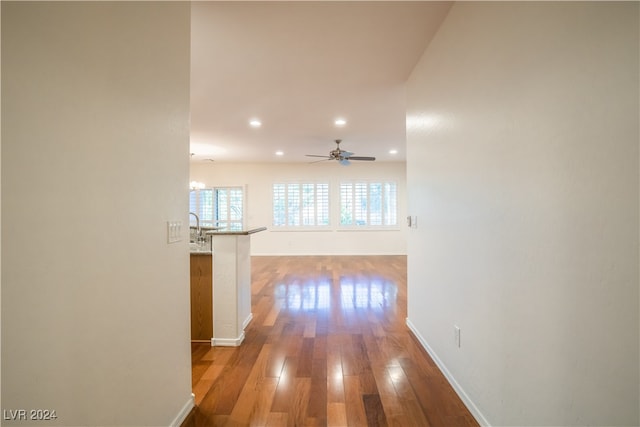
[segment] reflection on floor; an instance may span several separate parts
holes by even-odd
[[[340,295],[338,310],[352,310],[356,308],[387,309],[396,305],[397,289],[396,284],[379,276],[354,278],[350,277],[342,277],[337,288]],[[331,278],[326,277],[313,280],[295,279],[275,284],[275,296],[277,304],[281,304],[283,308],[293,311],[305,311],[330,310],[332,298]]]

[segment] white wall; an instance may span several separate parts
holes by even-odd
[[[479,418],[494,425],[640,425],[639,397],[638,179],[639,3],[468,2],[455,4],[408,81],[408,213],[419,217],[419,228],[408,233],[409,322],[467,397]],[[454,344],[454,324],[461,326],[461,348]]]
[[[406,254],[406,227],[404,218],[406,214],[405,162],[353,163],[347,166],[327,162],[319,164],[297,163],[199,163],[193,162],[191,166],[191,180],[202,182],[208,187],[246,185],[247,193],[247,210],[246,215],[248,227],[266,226],[268,230],[252,236],[251,249],[253,255],[359,255]],[[396,181],[398,196],[398,226],[395,230],[375,231],[339,231],[338,223],[339,217],[338,188],[340,180],[357,180],[355,179],[372,180],[376,179]],[[272,225],[272,185],[277,182],[293,182],[307,180],[312,182],[322,180],[330,183],[331,226],[329,231],[277,231]]]
[[[189,68],[190,8],[188,3],[150,2],[68,2],[2,3],[2,409],[56,409],[57,421],[3,422],[7,425],[103,425],[168,426],[191,404],[191,376],[189,334],[189,267],[187,242],[167,245],[166,222],[172,220],[188,221]]]

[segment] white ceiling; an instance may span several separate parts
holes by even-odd
[[[403,161],[405,141],[405,104],[404,83],[450,8],[451,3],[426,1],[280,2],[192,2],[191,141],[192,162],[243,162],[253,161],[306,162],[313,161],[304,154],[326,154],[335,147],[334,139],[343,139],[342,148],[361,156],[375,156],[378,161]],[[347,125],[339,129],[333,122],[338,117],[346,119]],[[248,122],[257,117],[262,123],[261,128],[252,128]],[[389,155],[389,149],[397,149],[399,154]],[[283,157],[274,155],[277,150],[284,151]]]

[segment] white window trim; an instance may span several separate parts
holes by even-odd
[[[225,190],[240,189],[242,193],[242,213],[240,221],[236,220],[228,220],[222,222],[230,224],[235,223],[235,224],[240,223],[240,230],[244,230],[246,228],[245,221],[247,209],[246,208],[247,191],[244,185],[234,185],[232,186],[215,186],[211,188],[213,191],[214,196],[213,199],[213,207],[214,217],[217,208],[216,204],[217,198],[215,195],[217,190]],[[214,220],[215,222],[214,226],[219,227],[221,222],[220,220]]]
[[[398,218],[398,183],[394,180],[364,179],[352,179],[350,180],[343,180],[338,183],[337,199],[338,203],[338,212],[337,231],[369,231],[396,231],[401,230],[400,224]],[[342,184],[349,184],[353,186],[357,183],[367,183],[367,192],[369,192],[370,184],[375,183],[379,183],[384,187],[385,184],[393,184],[395,187],[395,194],[396,198],[395,203],[395,208],[396,224],[390,225],[380,224],[382,225],[373,225],[369,223],[365,225],[349,224],[342,224],[341,218],[342,210]],[[370,210],[368,210],[367,217],[370,218]]]
[[[333,231],[332,226],[332,204],[331,202],[332,186],[331,182],[327,181],[277,181],[272,183],[271,188],[271,224],[270,231],[283,232],[320,232]],[[274,185],[284,185],[286,190],[289,185],[298,185],[301,187],[305,184],[313,184],[316,191],[318,185],[326,185],[328,193],[327,201],[328,217],[328,224],[324,225],[302,225],[302,209],[300,209],[300,225],[291,225],[287,224],[283,225],[275,225],[274,216],[275,207],[274,192]],[[288,191],[285,190],[285,205],[288,196]],[[285,206],[285,222],[288,217],[288,213]]]
[[[207,191],[211,191],[213,199],[213,205],[211,206],[213,213],[214,218],[210,221],[200,218],[201,226],[205,227],[209,227],[208,222],[212,222],[214,227],[218,226],[218,222],[215,217],[215,191],[221,189],[233,189],[240,188],[242,191],[242,212],[241,229],[246,229],[247,205],[247,185],[228,185],[226,186],[220,186],[208,187],[200,189],[191,190],[190,193],[195,191],[197,195],[200,192]],[[190,227],[194,227],[196,225],[191,223],[195,221],[190,215]],[[194,212],[200,216],[201,212],[200,209],[195,209],[199,212]],[[199,198],[197,202],[199,205]],[[238,222],[237,220],[232,222]]]

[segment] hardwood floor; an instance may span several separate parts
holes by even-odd
[[[212,347],[208,344],[192,343],[193,390],[196,397],[196,407],[185,422],[183,427],[222,426],[472,426],[478,425],[431,359],[405,325],[406,313],[406,256],[315,256],[311,257],[252,257],[252,310],[254,317],[247,329],[244,343],[239,347]]]

